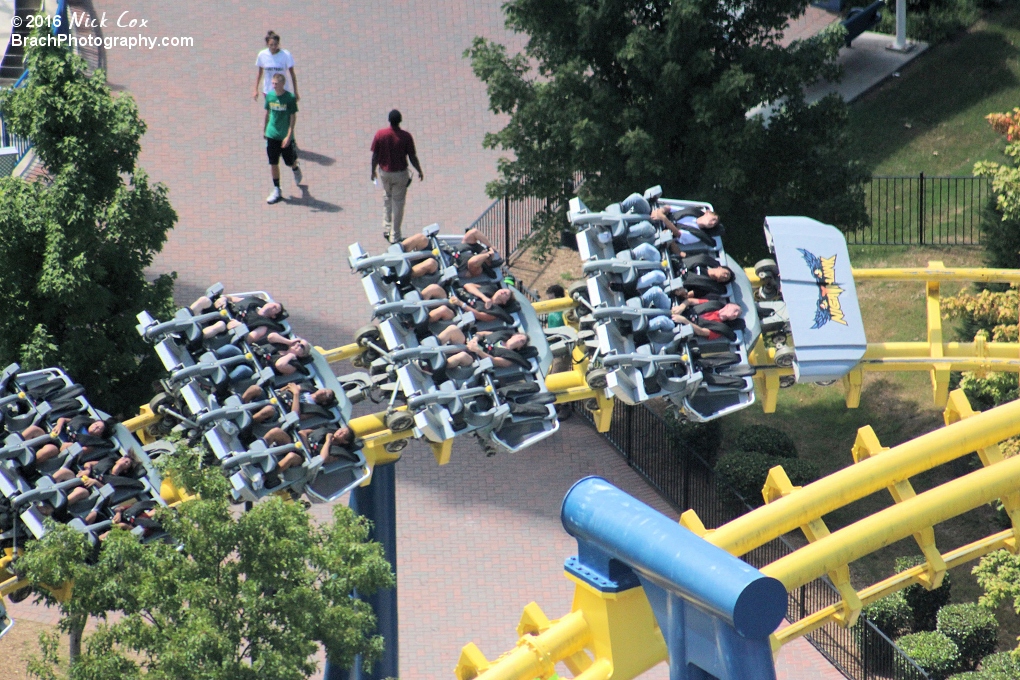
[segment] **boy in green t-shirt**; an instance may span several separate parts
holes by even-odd
[[[281,74],[274,74],[273,79],[273,90],[266,94],[265,105],[266,112],[264,126],[264,135],[266,139],[266,146],[274,187],[273,191],[266,200],[271,204],[281,201],[279,162],[281,154],[286,165],[292,168],[296,185],[301,183],[302,177],[301,170],[296,161],[296,153],[293,139],[298,109],[295,95],[285,90],[285,77]]]

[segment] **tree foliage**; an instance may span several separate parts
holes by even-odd
[[[359,653],[370,662],[382,652],[382,638],[372,635],[374,616],[369,605],[351,595],[393,586],[393,577],[379,544],[368,541],[369,523],[341,504],[334,508],[332,523],[316,526],[302,505],[273,498],[238,516],[228,502],[229,484],[218,469],[197,471],[200,454],[182,448],[175,456],[175,479],[189,478],[204,495],[156,515],[171,537],[167,542],[142,543],[128,533],[115,528],[94,554],[79,534],[64,526],[52,525],[44,538],[30,545],[17,566],[34,584],[74,582],[72,598],[59,604],[66,618],[92,616],[106,620],[84,643],[84,651],[70,669],[69,680],[98,680],[112,677],[188,680],[251,680],[261,678],[302,680],[315,671],[314,654],[321,643],[335,664],[350,665]],[[56,677],[46,658],[34,662],[37,676]],[[106,619],[110,612],[120,612],[114,623]],[[179,477],[177,473],[190,465],[189,474]],[[53,601],[53,595],[42,589],[44,599]]]
[[[802,93],[804,86],[834,73],[833,61],[843,38],[841,27],[783,48],[778,42],[789,18],[803,13],[808,0],[511,0],[504,5],[509,29],[529,36],[524,53],[510,55],[503,45],[478,37],[467,51],[476,76],[486,83],[492,111],[510,118],[504,129],[485,135],[484,146],[513,153],[499,160],[499,178],[487,186],[490,196],[536,196],[550,199],[550,207],[535,220],[539,241],[550,243],[565,222],[563,204],[572,194],[572,178],[578,173],[585,179],[579,194],[594,209],[659,183],[667,196],[713,201],[730,230],[727,248],[747,252],[757,247],[765,214],[807,214],[848,229],[865,225],[861,167],[851,159],[845,105],[834,96],[806,106]],[[782,103],[768,122],[747,113],[763,102]]]
[[[1000,550],[989,554],[982,558],[979,563],[972,571],[984,592],[978,603],[993,610],[1006,600],[1012,600],[1015,613],[1020,614],[1020,557],[1011,554],[1004,550]]]
[[[986,118],[994,130],[1005,137],[1007,143],[1003,153],[1013,161],[1005,164],[989,161],[982,161],[975,164],[974,175],[991,178],[995,204],[983,212],[982,219],[982,228],[985,233],[984,243],[989,264],[1000,267],[1020,267],[1020,256],[1017,249],[1020,244],[1020,106],[1009,113],[991,113]]]
[[[87,389],[91,401],[114,413],[133,414],[138,405],[147,400],[151,381],[159,374],[158,360],[134,330],[136,314],[146,308],[158,314],[172,313],[172,276],[165,275],[148,282],[144,273],[162,247],[176,219],[163,184],[152,184],[136,163],[145,126],[130,95],[112,96],[102,72],[88,73],[83,59],[60,47],[42,47],[28,51],[29,76],[25,87],[0,90],[0,110],[10,131],[29,138],[47,173],[47,180],[31,182],[11,177],[0,178],[0,363],[19,362],[27,369],[60,364]]]
[[[1012,286],[1004,291],[981,290],[975,293],[964,290],[954,296],[943,299],[941,305],[942,311],[948,318],[959,320],[962,326],[961,331],[964,337],[973,338],[980,331],[986,332],[986,338],[996,342],[1016,342],[1018,338],[1018,323],[1017,312],[1020,301],[1017,288]]]

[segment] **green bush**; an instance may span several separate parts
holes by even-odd
[[[983,377],[978,377],[975,373],[965,372],[960,382],[960,388],[963,389],[970,402],[976,410],[984,411],[1007,402],[1020,398],[1020,384],[1016,373],[991,373]],[[965,318],[964,325],[968,323]]]
[[[931,631],[924,631],[900,637],[896,642],[906,655],[911,659],[928,675],[931,680],[944,680],[954,673],[959,667],[960,655],[956,644],[942,633]],[[903,664],[902,659],[897,662]]]
[[[981,670],[964,672],[950,676],[949,680],[1020,680],[1020,665],[1016,661],[1011,652],[1000,652],[986,657],[981,662]]]
[[[919,584],[912,585],[903,590],[904,596],[912,612],[913,621],[912,628],[914,632],[927,631],[933,631],[936,627],[938,611],[949,602],[951,591],[951,575],[947,572],[944,576],[942,585],[937,589],[929,591]],[[925,562],[924,556],[915,556],[896,558],[895,567],[897,573],[904,571]]]
[[[912,612],[901,590],[863,608],[863,615],[888,637],[894,639],[908,631],[912,623]]]
[[[818,468],[812,462],[795,459],[778,459],[759,453],[735,452],[726,454],[720,459],[715,468],[718,478],[739,494],[750,506],[757,507],[763,505],[762,489],[767,478],[769,470],[777,465],[782,465],[794,486],[803,486],[817,479],[819,475]]]
[[[751,453],[758,453],[775,458],[797,458],[797,452],[793,440],[784,432],[772,427],[761,425],[751,425],[740,430],[735,439],[735,445],[738,450]]]
[[[951,675],[947,680],[990,680],[984,673],[976,671],[966,671]]]
[[[1014,654],[1014,652],[1004,652],[994,653],[984,657],[981,661],[980,666],[980,674],[987,680],[1020,680],[1020,662]]]
[[[949,680],[1020,680],[1020,664],[1012,652],[1000,652],[986,656],[981,662],[979,670],[960,673],[950,676]]]
[[[997,622],[992,611],[975,603],[945,605],[938,611],[936,630],[952,640],[957,646],[960,653],[962,667],[974,669],[980,660],[995,651],[997,640]]]
[[[987,266],[994,268],[1020,268],[1020,225],[1015,220],[1005,219],[1003,214],[996,206],[996,198],[993,194],[988,200],[988,203],[982,208],[980,226],[982,233],[982,244],[984,248],[984,256]]]
[[[675,444],[679,445],[681,452],[693,452],[707,462],[710,466],[716,463],[722,438],[721,424],[718,420],[705,423],[697,423],[679,418],[673,411],[667,411],[665,419],[669,434]]]
[[[974,0],[937,0],[914,2],[908,0],[907,37],[913,40],[920,40],[933,44],[941,42],[972,25],[979,17],[978,3]],[[873,30],[892,35],[896,33],[895,8],[895,0],[887,0],[887,7],[883,10],[881,21]]]

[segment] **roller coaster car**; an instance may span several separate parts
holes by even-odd
[[[259,348],[247,341],[248,329],[243,324],[210,339],[201,339],[203,324],[233,317],[229,304],[222,313],[193,315],[187,310],[179,310],[171,322],[159,323],[146,312],[139,314],[138,332],[153,344],[169,376],[161,382],[162,391],[150,403],[151,410],[163,418],[153,434],[160,435],[179,430],[193,441],[202,441],[230,477],[235,502],[252,502],[267,495],[284,491],[306,495],[314,502],[332,502],[359,484],[370,474],[366,458],[357,446],[350,458],[327,464],[321,457],[305,455],[302,463],[281,471],[276,465],[283,456],[300,448],[296,443],[272,448],[256,436],[259,427],[252,416],[268,407],[275,412],[270,419],[296,439],[298,429],[338,428],[349,422],[353,406],[344,387],[350,388],[362,398],[371,387],[371,378],[363,373],[337,378],[321,354],[313,348],[293,375],[278,375]],[[337,403],[328,407],[304,405],[302,418],[286,411],[277,396],[283,386],[299,380],[312,388],[333,390]],[[246,388],[256,384],[262,388],[262,396],[246,403],[240,397]],[[230,294],[228,298],[256,298],[269,302],[274,300],[263,291]],[[287,320],[279,320],[283,337],[295,337]],[[217,283],[206,292],[211,297],[222,294],[223,286]]]
[[[714,210],[709,203],[662,198],[660,187],[652,187],[643,196],[636,194],[599,212],[591,212],[578,197],[571,200],[567,216],[576,231],[578,250],[587,279],[587,287],[572,289],[579,306],[580,336],[589,350],[596,379],[588,382],[594,388],[605,386],[616,398],[633,405],[657,397],[667,398],[683,410],[689,419],[703,423],[749,406],[755,399],[748,351],[762,334],[750,281],[739,265],[725,252],[721,237],[692,229],[699,237],[681,247],[687,256],[700,256],[704,262],[714,260],[732,270],[735,277],[718,293],[719,303],[736,302],[744,312],[719,339],[710,340],[697,336],[690,326],[674,324],[670,318],[671,294],[685,287],[686,267],[672,248],[674,234],[649,220],[651,211],[658,206],[680,214]],[[654,287],[660,289],[670,304],[657,306],[645,298]]]
[[[798,382],[830,382],[847,374],[863,358],[867,344],[845,239],[839,229],[806,217],[788,216],[768,216],[765,221],[765,232],[768,245],[776,260],[763,260],[755,266],[761,284],[757,295],[763,333],[776,347],[775,362],[782,367],[792,367]],[[788,345],[788,335],[792,336],[793,346]]]
[[[528,300],[513,287],[511,300],[501,307],[460,307],[447,304],[456,287],[474,283],[492,288],[506,289],[502,264],[498,260],[476,277],[469,277],[466,268],[457,266],[461,235],[441,235],[437,224],[423,229],[431,249],[405,254],[398,245],[391,246],[385,255],[372,257],[357,242],[349,247],[351,267],[358,273],[378,324],[359,330],[355,340],[367,350],[364,359],[375,377],[384,376],[382,390],[390,395],[389,414],[405,428],[414,428],[414,434],[437,444],[471,432],[510,452],[516,452],[553,434],[559,429],[554,407],[555,396],[548,392],[544,379],[553,358],[544,330]],[[467,350],[467,344],[442,344],[437,336],[452,325],[459,328],[468,344],[479,332],[527,334],[529,344],[511,357],[511,367],[495,366],[491,360],[473,358],[471,365],[449,366],[448,359]],[[435,258],[438,265],[434,274],[411,277],[410,263]],[[433,283],[443,288],[443,296],[438,299],[422,299],[422,292]],[[429,312],[444,306],[452,311],[452,319],[432,320]],[[394,409],[397,401],[405,404],[414,421]]]
[[[114,445],[110,453],[131,457],[135,466],[99,487],[93,487],[86,498],[69,505],[68,496],[71,491],[84,486],[82,480],[76,477],[65,481],[55,481],[52,475],[62,468],[74,470],[83,451],[81,444],[73,444],[45,462],[38,462],[34,455],[39,446],[54,442],[50,434],[26,440],[17,431],[34,424],[48,433],[55,425],[58,418],[83,415],[95,420],[108,420],[109,415],[92,407],[85,398],[81,386],[77,385],[58,367],[22,373],[14,363],[0,376],[5,414],[4,423],[8,433],[0,450],[0,490],[6,510],[0,514],[0,548],[8,548],[30,537],[41,538],[46,532],[44,520],[48,515],[83,533],[95,544],[101,532],[109,528],[112,515],[117,506],[133,499],[165,505],[159,494],[161,479],[147,452],[143,450],[130,432],[120,424],[115,427],[111,440]],[[94,511],[100,519],[88,525],[82,520]]]
[[[85,397],[83,387],[74,383],[60,367],[24,372],[15,363],[0,372],[0,419],[5,438],[0,449],[0,582],[13,601],[24,599],[32,591],[22,587],[18,576],[10,567],[11,558],[28,540],[41,538],[47,533],[46,518],[63,523],[84,535],[91,544],[96,545],[102,533],[109,530],[118,507],[131,503],[145,502],[148,507],[166,506],[159,493],[161,480],[150,455],[124,426],[116,425],[111,437],[111,455],[129,456],[134,462],[130,469],[104,479],[104,483],[89,490],[88,497],[69,503],[69,493],[86,485],[77,477],[57,482],[52,475],[61,468],[76,470],[84,449],[78,442],[64,448],[55,456],[43,462],[36,461],[39,446],[55,442],[49,433],[61,417],[86,416],[93,420],[107,420],[109,415],[91,406]],[[0,602],[0,638],[15,624]],[[158,540],[166,534],[153,526],[143,535],[136,529],[141,540]],[[26,440],[20,433],[33,424],[48,434]]]

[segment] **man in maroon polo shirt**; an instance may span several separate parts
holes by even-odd
[[[384,236],[389,242],[396,243],[402,241],[401,228],[407,189],[412,181],[408,166],[408,161],[417,170],[420,182],[425,179],[417,156],[412,135],[399,127],[403,117],[397,109],[389,111],[388,119],[391,127],[381,129],[376,133],[371,145],[372,157],[371,180],[375,181],[377,177],[377,168],[384,192],[384,216],[383,220]]]

